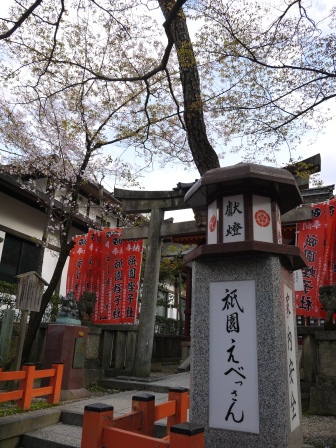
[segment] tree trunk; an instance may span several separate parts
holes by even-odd
[[[134,364],[134,374],[138,377],[149,377],[150,373],[153,345],[155,325],[155,315],[157,303],[158,286],[161,254],[161,243],[160,230],[164,215],[164,211],[160,209],[152,209],[149,227],[149,235],[147,247],[145,268],[142,292],[140,315],[138,334],[137,347]]]
[[[56,265],[53,275],[49,284],[43,295],[40,310],[39,312],[31,312],[29,322],[28,328],[24,344],[22,358],[22,362],[28,362],[29,360],[30,352],[33,344],[40,324],[44,313],[56,288],[60,278],[62,274],[63,269],[70,251],[74,244],[72,241],[71,243],[67,244],[66,248],[61,252]]]
[[[208,170],[220,167],[219,160],[217,154],[208,140],[204,118],[199,75],[192,43],[189,34],[185,16],[181,8],[174,18],[170,27],[170,31],[173,38],[177,54],[179,65],[180,77],[183,91],[184,103],[184,117],[189,146],[195,163],[201,176]],[[158,0],[159,5],[163,14],[166,19],[168,18],[173,5],[172,0]]]
[[[78,204],[78,200],[79,192],[83,179],[82,175],[78,174],[76,181],[73,186],[71,192],[71,210],[67,216],[61,224],[60,235],[60,254],[56,266],[49,284],[43,295],[40,310],[39,312],[31,312],[29,322],[27,333],[24,345],[22,358],[23,362],[27,362],[29,360],[30,352],[45,311],[56,289],[68,256],[75,243],[72,241],[68,242],[71,228]],[[92,151],[90,139],[87,139],[86,146],[87,144],[86,152],[79,172],[84,173],[88,165]],[[52,199],[51,207],[53,204],[54,196],[54,192],[53,190]]]

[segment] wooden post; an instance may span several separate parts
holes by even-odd
[[[141,411],[142,413],[142,417],[141,434],[153,437],[154,435],[154,426],[155,404],[155,395],[150,394],[146,393],[140,393],[133,396],[132,399],[132,412]]]
[[[107,427],[111,426],[113,419],[113,406],[108,405],[100,403],[85,406],[84,410],[83,425],[82,433],[81,448],[102,448],[103,430]]]
[[[29,310],[38,312],[40,309],[44,287],[49,284],[36,272],[33,271],[15,276],[18,280],[18,286],[16,302],[16,308],[21,310],[21,319],[19,341],[16,355],[15,366],[15,370],[20,370],[21,366],[21,361],[24,342],[26,335],[26,330]]]
[[[10,348],[12,337],[12,332],[15,314],[15,309],[6,309],[3,314],[1,330],[0,337],[0,358],[4,367],[9,360],[9,356]]]
[[[30,312],[26,310],[22,310],[21,313],[20,327],[19,334],[19,338],[16,355],[14,369],[17,371],[21,370],[21,361],[24,342],[26,333],[27,323],[29,313]]]
[[[169,435],[171,426],[186,422],[187,422],[188,418],[189,399],[188,392],[188,388],[179,387],[169,389],[168,400],[175,400],[176,404],[175,411],[175,415],[168,417],[167,424],[167,431]]]
[[[170,448],[204,448],[204,427],[202,426],[186,422],[171,427],[170,440]]]
[[[125,353],[126,339],[127,335],[126,331],[122,331],[118,330],[116,336],[115,359],[115,368],[116,370],[120,370],[124,369],[125,363]]]
[[[25,378],[21,381],[20,386],[20,390],[24,391],[23,392],[23,398],[18,400],[18,406],[22,408],[24,410],[28,410],[30,409],[31,401],[33,397],[33,394],[32,394],[34,383],[35,365],[31,363],[26,363],[28,364],[23,364],[22,369],[26,374]]]
[[[52,394],[48,395],[47,399],[48,403],[52,404],[56,404],[59,403],[61,390],[62,380],[63,375],[64,365],[63,363],[53,363],[51,368],[56,370],[54,376],[50,378],[50,384],[53,388],[53,390]]]

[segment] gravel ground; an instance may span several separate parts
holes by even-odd
[[[311,445],[315,448],[336,448],[336,417],[330,416],[304,415],[302,419],[304,442],[306,444]]]

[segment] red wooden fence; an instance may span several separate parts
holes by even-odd
[[[113,406],[100,403],[86,406],[84,412],[81,448],[114,448],[118,447],[129,448],[204,448],[204,428],[187,422],[187,413],[189,406],[188,390],[183,388],[174,388],[169,391],[167,403],[155,405],[155,396],[147,393],[142,393],[132,397],[132,412],[119,417],[113,417]],[[167,436],[160,439],[154,437],[154,422],[167,417]]]
[[[54,363],[51,369],[41,370],[36,370],[35,365],[31,364],[23,364],[22,371],[17,371],[3,372],[0,367],[0,382],[9,381],[19,381],[19,388],[16,390],[8,392],[0,392],[0,403],[8,401],[17,400],[17,405],[24,410],[29,410],[31,405],[31,400],[35,397],[47,395],[47,399],[48,403],[53,404],[59,403],[63,371],[63,363]],[[44,387],[34,388],[34,379],[50,378],[49,386]]]

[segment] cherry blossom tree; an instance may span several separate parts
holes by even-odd
[[[160,149],[151,154],[157,155],[162,163],[172,156],[184,163],[195,163],[201,174],[219,164],[218,156],[208,140],[202,113],[200,86],[195,59],[193,70],[187,65],[183,68],[184,55],[177,52],[185,89],[181,90],[176,54],[171,51],[177,39],[190,41],[189,49],[193,52],[185,16],[179,13],[186,0],[181,0],[171,5],[167,2],[154,2],[142,3],[137,0],[127,1],[121,0],[112,2],[105,0],[98,3],[91,0],[80,0],[72,3],[65,1],[53,2],[42,0],[28,16],[28,5],[33,6],[29,0],[11,11],[11,22],[2,21],[3,51],[7,54],[1,70],[7,83],[21,82],[21,89],[33,90],[37,98],[41,98],[40,81],[47,76],[52,78],[51,94],[56,94],[63,89],[71,89],[80,83],[85,84],[94,80],[102,85],[113,84],[115,90],[122,94],[125,89],[143,90],[142,103],[135,118],[143,124],[143,116],[148,123],[140,130],[148,137],[149,128],[155,129],[151,142],[147,140],[142,147],[142,154],[148,155],[147,144]],[[157,20],[164,21],[158,10],[159,6],[164,11],[165,21],[162,27]],[[33,75],[23,82],[27,68]],[[17,61],[17,64],[8,64],[9,59]],[[128,117],[128,123],[133,117]]]
[[[57,87],[89,81],[93,78],[120,85],[140,83],[147,94],[145,107],[149,124],[155,123],[162,111],[156,109],[155,118],[150,108],[158,97],[152,96],[153,78],[165,86],[176,108],[168,110],[175,117],[173,132],[165,135],[179,160],[195,163],[200,174],[219,165],[218,157],[229,144],[234,152],[243,149],[242,160],[265,160],[274,164],[276,151],[288,146],[289,156],[302,135],[313,129],[319,131],[330,117],[328,109],[320,106],[331,104],[334,98],[334,37],[335,8],[322,12],[307,0],[280,1],[276,4],[257,0],[177,0],[119,1],[69,0],[26,0],[17,4],[12,0],[7,1],[14,6],[8,15],[0,19],[0,40],[4,43],[2,51],[11,46],[11,55],[18,54],[23,69],[32,65],[38,80],[51,70],[58,77],[65,65],[71,64],[72,74]],[[123,69],[113,70],[116,56],[123,61]],[[10,78],[23,71],[16,67],[16,71],[10,70],[5,73]],[[109,48],[103,61],[95,56],[104,49]],[[83,38],[87,44],[84,51],[76,48]],[[20,57],[28,48],[35,57]],[[199,31],[190,37],[190,29]],[[91,34],[83,33],[85,26]],[[64,40],[71,33],[72,40]]]
[[[244,150],[242,160],[275,162],[275,153],[287,145],[290,155],[301,134],[314,127],[321,128],[328,116],[320,113],[320,106],[334,99],[334,79],[335,37],[331,28],[325,30],[322,23],[317,23],[307,0],[279,1],[278,7],[256,0],[66,0],[23,0],[19,3],[9,0],[13,6],[6,17],[0,20],[0,36],[2,61],[0,73],[4,86],[26,105],[36,102],[41,107],[51,98],[73,91],[94,91],[97,99],[91,101],[105,107],[114,106],[110,119],[114,124],[105,141],[121,138],[134,155],[139,154],[148,165],[155,159],[164,162],[173,158],[187,164],[194,163],[201,175],[210,169],[219,167],[219,160],[228,145],[234,142],[233,150]],[[101,91],[105,92],[104,100],[99,100]],[[198,28],[191,36],[190,28]],[[120,109],[122,103],[130,107]]]
[[[212,128],[220,141],[233,143],[235,137],[234,150],[244,149],[244,159],[276,163],[276,151],[287,147],[290,155],[302,136],[309,134],[315,135],[331,117],[336,95],[335,86],[335,7],[329,10],[319,11],[318,6],[303,0],[292,0],[288,2],[267,2],[256,0],[231,1],[222,0],[213,2],[208,0],[203,0],[197,9],[197,17],[204,22],[197,39],[198,58],[202,68],[201,77],[207,81],[211,75],[213,82],[206,85],[207,95],[205,108],[215,124]]]
[[[108,149],[104,155],[104,148],[127,142],[135,145],[140,144],[143,134],[135,132],[131,125],[127,130],[124,124],[124,114],[132,114],[133,108],[138,108],[135,89],[124,97],[106,104],[106,96],[110,98],[113,94],[108,87],[104,90],[93,82],[89,85],[80,85],[70,90],[64,90],[56,95],[48,95],[49,84],[44,81],[44,101],[33,101],[30,93],[21,96],[21,105],[10,105],[8,100],[0,102],[0,140],[7,156],[2,158],[3,164],[0,171],[23,180],[22,187],[34,192],[38,195],[41,207],[46,212],[47,218],[42,240],[44,248],[50,242],[59,246],[59,252],[56,266],[49,284],[43,296],[41,307],[39,313],[31,313],[23,355],[27,357],[43,315],[57,286],[72,245],[70,232],[75,217],[78,211],[80,188],[89,181],[99,184],[104,176],[110,177],[112,171],[119,181],[129,184],[134,181],[132,163],[120,162],[118,157],[114,159]],[[43,250],[41,250],[41,267],[43,256]],[[41,178],[47,181],[39,183]]]

